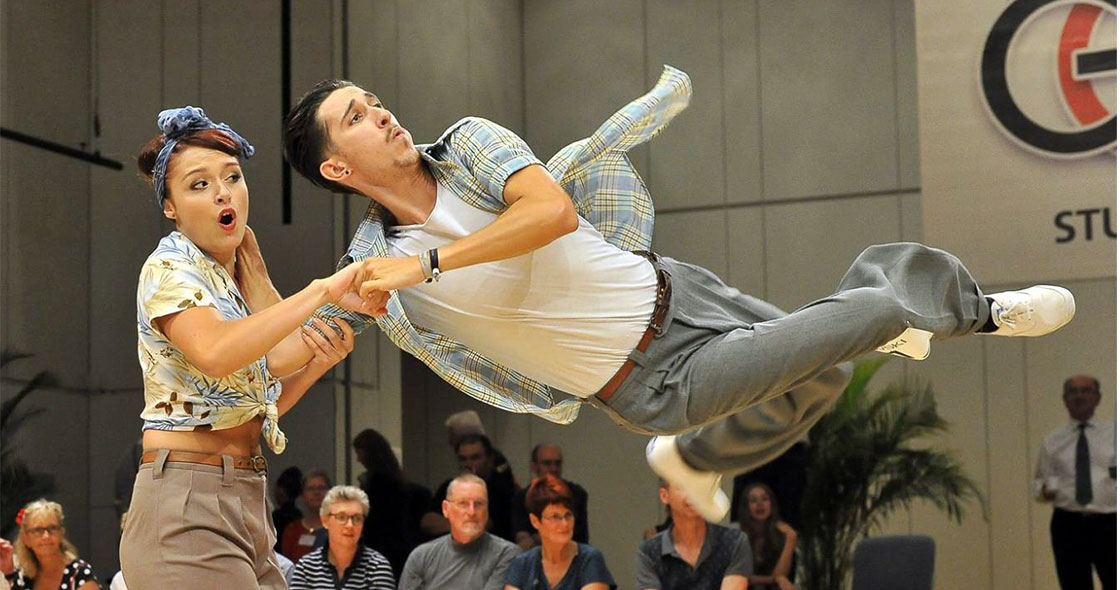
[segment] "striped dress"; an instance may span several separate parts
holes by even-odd
[[[289,590],[395,590],[396,584],[389,561],[380,553],[363,545],[359,545],[359,551],[354,560],[340,579],[337,575],[337,570],[328,560],[328,547],[321,547],[299,559],[295,566]]]

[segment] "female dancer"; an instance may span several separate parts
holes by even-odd
[[[252,156],[254,148],[226,125],[212,123],[200,108],[185,107],[161,112],[158,121],[161,132],[144,147],[137,161],[144,178],[152,184],[164,216],[175,222],[175,231],[164,237],[141,269],[137,298],[139,353],[145,388],[143,454],[120,547],[122,570],[130,590],[178,587],[241,588],[285,588],[284,579],[272,556],[275,537],[266,501],[265,465],[259,443],[262,433],[273,452],[282,453],[287,442],[277,422],[325,372],[353,350],[353,332],[345,324],[334,330],[316,319],[317,331],[301,326],[322,304],[334,302],[350,308],[356,268],[348,267],[282,300],[272,287],[252,233],[247,227],[249,199],[240,159]]]

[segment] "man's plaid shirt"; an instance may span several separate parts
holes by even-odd
[[[572,198],[578,214],[592,224],[612,245],[624,250],[648,250],[652,239],[654,207],[646,186],[627,157],[628,150],[655,137],[689,102],[692,84],[685,73],[666,65],[654,89],[617,111],[589,137],[566,146],[545,164],[549,172]],[[575,420],[582,400],[566,395],[558,401],[552,389],[490,359],[444,335],[410,323],[396,293],[392,291],[383,316],[375,318],[329,305],[320,309],[316,316],[346,319],[358,332],[376,323],[398,347],[418,358],[453,386],[480,401],[511,412],[536,414],[553,422],[566,424]],[[484,210],[500,214],[507,206],[502,196],[506,178],[521,168],[540,162],[520,137],[495,123],[470,116],[455,123],[433,144],[416,146],[438,181],[446,185],[467,203]],[[370,205],[338,267],[368,258],[389,256],[383,221],[392,216],[375,202]]]

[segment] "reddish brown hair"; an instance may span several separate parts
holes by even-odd
[[[226,133],[218,129],[209,128],[200,130],[180,139],[172,152],[172,158],[185,146],[201,147],[215,150],[236,157],[241,157],[241,151],[237,143]],[[137,158],[140,175],[150,186],[153,182],[152,178],[155,164],[158,156],[165,143],[165,135],[160,133],[146,143]],[[171,163],[169,159],[168,166],[169,170]]]
[[[565,507],[574,512],[574,502],[570,488],[563,480],[551,474],[547,474],[533,480],[527,493],[525,502],[528,512],[540,518],[546,506],[557,504]]]

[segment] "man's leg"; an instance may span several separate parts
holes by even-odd
[[[1092,576],[1091,544],[1086,542],[1086,530],[1081,515],[1055,508],[1051,521],[1050,529],[1052,546],[1059,583],[1062,590],[1093,590]]]
[[[686,463],[699,470],[722,473],[734,473],[752,469],[772,461],[800,440],[808,431],[832,406],[835,400],[845,388],[851,375],[851,364],[845,363],[819,374],[813,379],[783,394],[742,410],[715,422],[676,437],[678,448]]]
[[[1095,516],[1093,523],[1093,532],[1091,536],[1093,563],[1101,583],[1101,588],[1105,590],[1114,590],[1116,586],[1116,557],[1117,543],[1116,514]]]

